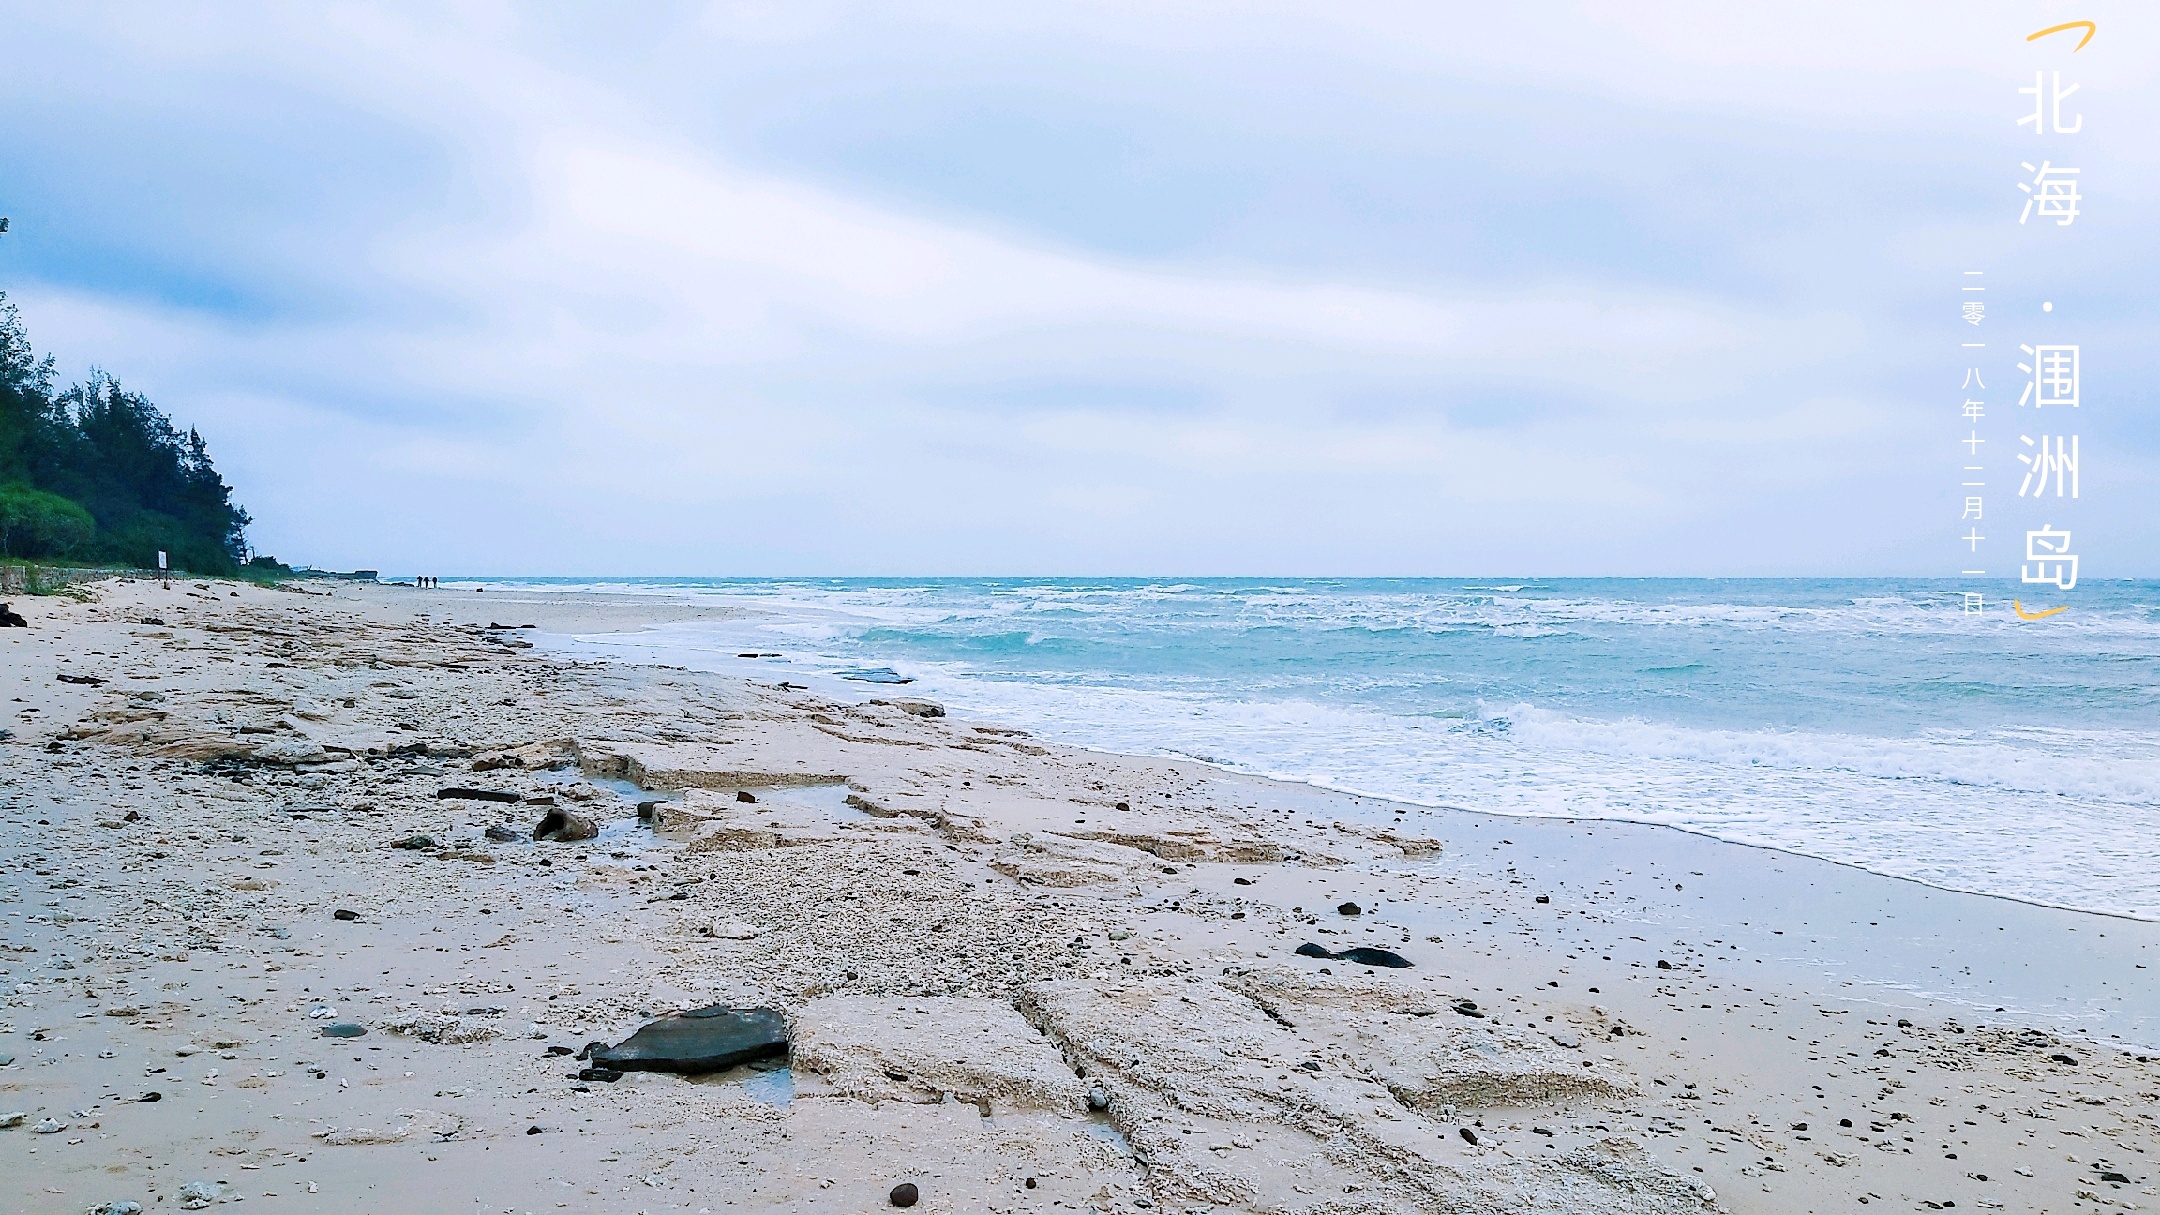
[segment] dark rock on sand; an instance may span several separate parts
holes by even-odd
[[[438,790],[435,796],[439,800],[457,799],[509,803],[521,801],[521,795],[511,791],[462,787],[446,787]]]
[[[1337,960],[1349,961],[1361,965],[1386,968],[1410,968],[1413,964],[1395,952],[1382,948],[1361,946],[1337,952],[1332,956]]]
[[[1344,916],[1359,916],[1362,910],[1359,904],[1352,902],[1344,902],[1337,907],[1338,913]]]
[[[1357,946],[1338,952],[1330,950],[1316,943],[1307,942],[1299,946],[1295,951],[1297,955],[1325,960],[1341,960],[1367,966],[1391,968],[1410,968],[1413,964],[1393,951],[1375,947]]]
[[[575,1074],[574,1078],[582,1082],[590,1082],[595,1081],[609,1083],[613,1083],[621,1079],[623,1072],[615,1068],[601,1067],[587,1067]]]
[[[739,803],[755,803],[757,800],[755,796],[749,792],[744,790],[738,790],[735,795],[735,800]]]
[[[1473,1146],[1478,1145],[1479,1141],[1477,1134],[1470,1128],[1463,1127],[1459,1129],[1460,1137],[1467,1143]]]
[[[490,825],[484,832],[487,839],[497,842],[513,842],[522,838],[522,833],[512,827],[505,825]]]
[[[902,1208],[915,1206],[919,1199],[919,1188],[913,1183],[902,1183],[893,1187],[888,1196],[889,1205]]]
[[[743,1008],[714,1005],[649,1022],[622,1044],[589,1052],[593,1064],[603,1068],[697,1074],[721,1071],[741,1064],[786,1053],[788,1044],[786,1020],[779,1010],[767,1007]]]
[[[598,827],[590,818],[556,807],[542,817],[533,830],[533,839],[554,842],[572,842],[592,839],[598,835]]]
[[[423,834],[415,834],[405,839],[396,841],[390,845],[394,848],[421,851],[433,851],[437,846],[437,842],[430,836]]]
[[[333,911],[333,916],[336,920],[349,922],[359,920],[359,913],[350,909],[340,908]]]
[[[333,1023],[322,1028],[321,1033],[323,1037],[338,1038],[354,1038],[365,1035],[368,1031],[365,1026],[355,1023]]]
[[[1479,1009],[1475,1002],[1466,999],[1458,1001],[1452,1006],[1454,1011],[1459,1014],[1475,1018],[1481,1018],[1486,1015]]]
[[[11,605],[6,603],[0,603],[0,627],[29,627],[26,619],[12,610]]]

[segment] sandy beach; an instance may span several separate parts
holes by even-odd
[[[921,1211],[1592,1212],[2143,1209],[2153,1204],[2160,1074],[2151,1023],[2160,926],[1981,899],[1659,829],[1416,810],[1174,762],[1071,750],[865,685],[856,701],[759,679],[568,659],[549,638],[627,630],[726,610],[649,597],[141,580],[14,602],[29,626],[0,630],[9,711],[0,748],[0,1206],[22,1213],[248,1204],[247,1211],[877,1211],[911,1183]],[[778,1010],[787,1054],[710,1075],[592,1074],[588,1043],[619,1044],[649,1021],[716,1004]],[[535,840],[551,810],[593,820],[593,839]]]

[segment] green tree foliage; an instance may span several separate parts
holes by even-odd
[[[182,434],[155,405],[102,372],[56,393],[52,358],[38,359],[14,305],[0,292],[0,551],[15,557],[58,556],[153,567],[158,550],[168,551],[174,567],[205,573],[233,572],[245,554],[244,531],[249,515],[231,501],[231,491],[213,465],[201,436],[192,429]]]

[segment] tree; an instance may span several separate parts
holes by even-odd
[[[70,555],[152,567],[158,551],[168,551],[177,567],[205,573],[232,573],[244,556],[247,513],[231,501],[231,489],[216,470],[201,435],[191,428],[183,435],[155,404],[101,371],[55,394],[52,357],[37,358],[15,306],[0,292],[0,479],[11,511],[6,551],[13,555]]]

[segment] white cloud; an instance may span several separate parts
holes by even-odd
[[[1836,560],[1835,530],[1863,516],[1867,500],[1790,504],[1853,475],[1906,476],[1928,439],[1897,390],[1853,381],[1850,363],[1903,336],[1865,327],[1838,288],[1745,303],[1661,264],[1619,282],[1586,269],[1496,281],[1436,272],[1394,277],[1107,252],[741,155],[697,116],[669,110],[622,62],[538,46],[523,10],[479,5],[439,18],[359,6],[108,26],[83,17],[51,39],[86,58],[102,47],[146,63],[139,105],[179,80],[256,97],[300,89],[365,129],[383,123],[442,156],[445,199],[345,232],[301,209],[251,247],[269,274],[330,284],[302,310],[231,311],[51,272],[19,295],[43,344],[103,361],[205,430],[257,515],[262,546],[297,560],[510,571],[1053,570],[1076,567],[1159,571],[1589,569],[1670,560],[1672,535],[1754,521],[1801,566]],[[905,43],[936,22],[977,53],[1085,40],[1094,56],[1193,54],[1196,91],[1241,48],[1298,51],[1554,90],[1562,116],[1587,93],[1696,112],[1773,114],[1782,122],[1934,126],[1971,105],[1927,96],[2016,14],[2002,4],[1930,40],[1932,16],[1848,6],[1769,24],[1757,9],[1585,5],[1557,26],[1496,10],[1440,19],[1429,10],[1260,8],[1246,20],[1152,5],[1145,9],[945,8],[895,35]],[[688,36],[814,58],[830,40],[875,38],[893,11],[713,5]],[[998,394],[1001,382],[1175,383],[1192,402],[1175,410]],[[1688,553],[1683,569],[1757,560],[1746,536]],[[2096,56],[2093,93],[2147,81],[2150,69]],[[1796,274],[1829,251],[1809,245],[1774,252]],[[1369,396],[1393,403],[1367,416],[1344,402]]]

